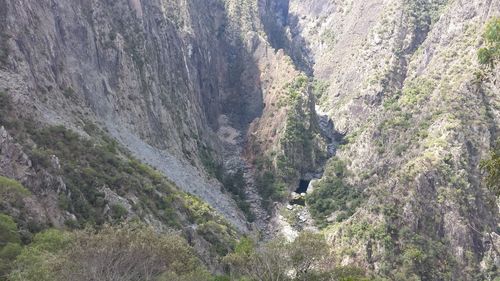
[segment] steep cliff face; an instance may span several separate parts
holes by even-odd
[[[288,11],[288,1],[272,1],[251,3],[239,0],[194,2],[190,1],[160,1],[148,2],[131,0],[127,1],[92,1],[83,3],[59,2],[49,3],[26,1],[20,5],[11,1],[1,1],[0,6],[5,13],[2,26],[2,61],[0,87],[16,109],[12,117],[40,127],[61,125],[90,139],[100,138],[89,127],[96,125],[130,152],[130,156],[145,162],[164,174],[182,190],[198,196],[214,208],[241,231],[246,232],[249,227],[244,216],[233,199],[234,195],[225,191],[220,183],[240,169],[247,169],[250,188],[245,192],[254,199],[253,212],[260,213],[260,201],[253,185],[253,169],[241,155],[248,126],[257,126],[257,135],[267,135],[266,124],[253,120],[264,115],[264,122],[276,108],[271,99],[287,99],[279,96],[300,73],[286,54],[276,51],[273,45],[280,46],[280,36],[285,36]],[[302,117],[311,116],[310,124],[304,124],[312,133],[317,133],[314,103],[306,86],[299,94],[300,102],[297,107]],[[307,165],[315,164],[314,151],[303,151],[301,142],[289,146],[289,150],[298,149],[293,169],[304,170]],[[249,158],[268,152],[266,144],[259,148]],[[58,214],[57,225],[61,225],[71,214]],[[24,175],[9,175],[29,186]],[[280,122],[270,122],[270,126],[278,130],[283,131]],[[25,130],[35,146],[39,145],[30,135],[33,130]],[[288,109],[280,113],[286,121]],[[262,215],[259,220],[262,225],[266,216]],[[55,205],[54,200],[45,203]]]
[[[269,41],[274,48],[279,49],[284,48],[287,44],[287,36],[286,29],[288,25],[289,7],[289,0],[260,0],[258,1],[260,17],[265,31],[269,38]]]
[[[393,280],[493,280],[499,264],[498,210],[493,196],[485,187],[479,165],[498,137],[500,93],[498,71],[478,65],[476,56],[486,20],[500,14],[500,1],[408,0],[241,0],[175,1],[171,0],[71,1],[0,0],[0,175],[19,181],[32,193],[21,201],[5,202],[0,207],[21,222],[22,229],[34,232],[46,226],[79,227],[85,223],[99,224],[137,217],[158,229],[180,228],[209,265],[230,250],[237,235],[253,229],[269,232],[270,216],[279,217],[282,205],[301,179],[309,180],[324,173],[323,178],[313,183],[314,191],[306,197],[307,206],[299,209],[312,225],[307,208],[330,242],[333,265],[356,265]]]
[[[1,88],[12,96],[20,115],[35,119],[44,124],[62,124],[83,134],[84,123],[94,122],[105,128],[123,145],[129,147],[134,155],[161,170],[187,192],[197,193],[241,228],[245,228],[243,219],[230,198],[220,191],[220,184],[211,180],[199,170],[220,161],[213,152],[220,149],[216,134],[219,114],[227,113],[239,127],[259,115],[262,105],[258,84],[254,82],[251,89],[243,89],[239,82],[243,71],[251,78],[257,72],[243,44],[229,40],[225,29],[230,23],[224,2],[159,1],[148,2],[132,1],[92,1],[83,3],[26,1],[21,4],[3,0],[0,4],[5,15],[2,19],[2,52]],[[234,108],[239,108],[236,116]]]
[[[291,29],[301,35],[292,40],[297,44],[305,44],[314,61],[314,76],[328,86],[320,99],[320,106],[328,111],[336,126],[347,133],[347,144],[339,148],[335,163],[342,161],[350,173],[340,175],[342,179],[356,190],[362,191],[362,203],[352,217],[330,225],[326,230],[340,264],[358,264],[398,280],[417,278],[424,280],[473,280],[494,278],[498,259],[498,211],[493,195],[485,189],[479,165],[498,137],[498,69],[484,69],[478,65],[477,54],[485,22],[491,17],[500,14],[500,3],[495,1],[336,1],[291,1]],[[323,179],[326,184],[337,174]]]

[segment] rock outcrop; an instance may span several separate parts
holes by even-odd
[[[500,15],[499,0],[254,0],[162,0],[74,1],[0,0],[0,127],[0,175],[19,181],[32,193],[24,199],[25,209],[9,208],[16,220],[35,223],[34,232],[43,226],[72,227],[80,219],[93,220],[83,213],[91,208],[100,223],[135,216],[159,229],[179,227],[199,249],[208,265],[218,254],[209,246],[218,243],[220,253],[227,249],[237,234],[254,230],[284,232],[292,239],[297,232],[278,210],[301,178],[322,173],[326,161],[327,174],[313,183],[314,191],[340,188],[326,194],[349,197],[342,205],[348,212],[329,205],[343,201],[335,197],[322,209],[336,209],[322,218],[331,248],[333,265],[356,265],[393,280],[493,280],[499,266],[499,212],[493,196],[485,187],[480,164],[499,136],[500,112],[499,70],[479,66],[476,56],[486,20]],[[297,206],[298,224],[313,228],[315,212]],[[99,163],[116,173],[111,177],[82,156],[87,151],[100,153]],[[240,176],[237,186],[228,187],[224,180],[234,175]],[[201,198],[210,208],[188,194]],[[253,213],[255,224],[247,222]],[[83,159],[68,160],[76,154]],[[209,237],[203,238],[199,225]],[[83,188],[74,184],[84,180]],[[208,241],[213,235],[220,240]]]
[[[337,158],[345,162],[350,172],[344,180],[363,192],[364,201],[352,217],[342,222],[333,224],[327,232],[339,264],[357,264],[398,280],[408,280],[417,276],[423,280],[472,280],[494,278],[499,259],[496,249],[499,215],[494,196],[486,190],[479,167],[480,160],[484,159],[498,137],[499,96],[498,69],[484,69],[477,63],[477,51],[482,41],[481,35],[486,21],[500,14],[500,1],[368,1],[291,1],[290,27],[297,36],[292,42],[306,45],[314,63],[314,76],[328,86],[319,103],[340,130],[346,132],[347,143],[338,150]]]

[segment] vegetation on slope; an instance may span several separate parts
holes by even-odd
[[[5,214],[0,213],[0,280],[6,280],[5,277],[10,271],[12,267],[12,263],[16,257],[20,254],[22,248],[21,245],[21,238],[17,228],[17,225],[13,219],[13,218]]]
[[[484,35],[485,43],[486,47],[482,48],[478,51],[478,58],[480,63],[492,67],[494,67],[500,58],[500,18],[493,18],[487,23]],[[496,196],[500,196],[500,140],[496,145],[495,149],[490,153],[490,157],[482,162],[481,166],[487,172],[486,180],[487,184]]]
[[[482,167],[487,173],[486,181],[489,187],[496,196],[500,196],[500,144],[497,144],[497,147],[491,153],[489,158],[482,162]]]
[[[227,267],[223,276],[209,273],[186,240],[173,232],[158,233],[146,225],[135,222],[124,223],[113,226],[106,224],[97,229],[91,228],[69,231],[49,229],[37,234],[29,245],[21,247],[15,223],[9,218],[0,214],[0,238],[9,244],[0,245],[0,260],[10,259],[8,263],[2,263],[2,270],[8,265],[12,270],[8,273],[3,270],[0,280],[23,281],[93,280],[110,281],[116,280],[125,281],[149,280],[162,281],[227,281],[231,280],[248,281],[355,281],[379,280],[366,275],[363,270],[353,267],[340,267],[332,269],[329,265],[329,254],[324,235],[304,232],[292,243],[280,238],[259,244],[248,238],[241,239],[234,251],[226,256],[223,261]]]
[[[109,226],[103,226],[100,230],[87,229],[70,232],[52,229],[37,234],[30,245],[24,247],[14,263],[12,272],[8,276],[11,281],[23,281],[90,280],[119,280],[123,281],[144,280],[172,281],[177,280],[210,280],[209,275],[196,256],[194,251],[183,238],[173,233],[163,234],[156,233],[152,228],[139,224],[130,223],[125,225]]]
[[[336,258],[373,269],[392,280],[492,280],[499,275],[494,260],[498,256],[489,246],[494,244],[498,212],[495,203],[478,180],[478,157],[489,144],[490,133],[495,137],[495,130],[488,126],[495,123],[494,114],[498,92],[488,93],[489,80],[475,81],[473,74],[478,70],[474,54],[480,24],[469,23],[464,25],[462,34],[454,39],[453,43],[435,46],[432,41],[421,47],[410,61],[402,89],[392,92],[386,92],[379,112],[356,130],[348,135],[349,143],[339,148],[338,157],[348,165],[350,173],[328,175],[329,163],[324,178],[314,186],[319,188],[309,195],[307,204],[316,221],[325,226],[325,219],[329,218],[326,231],[332,238],[331,248]],[[483,64],[488,67],[498,61],[498,19],[493,19],[487,25],[484,37],[485,48],[479,52],[479,59],[486,54]],[[500,189],[500,151],[497,147],[483,163],[489,185],[497,195]],[[357,189],[363,190],[363,207],[346,214],[351,218],[336,224],[336,211],[351,207],[351,200],[360,198]],[[421,53],[435,47],[432,59]],[[487,104],[490,97],[493,104]]]
[[[258,171],[257,186],[266,206],[270,206],[273,201],[282,201],[288,194],[289,190],[289,186],[295,185],[300,176],[308,172],[313,172],[318,165],[326,160],[326,146],[319,130],[313,106],[313,101],[314,97],[311,94],[311,83],[308,77],[303,74],[301,74],[285,85],[280,93],[279,99],[276,105],[279,110],[283,110],[284,114],[283,127],[276,129],[277,145],[265,153],[265,155],[260,155],[254,163]],[[256,154],[264,154],[262,151]]]
[[[342,267],[332,268],[329,262],[330,257],[328,251],[328,245],[321,234],[316,234],[304,231],[293,242],[289,242],[279,237],[270,241],[256,245],[251,239],[242,239],[236,247],[235,251],[224,258],[225,263],[229,266],[230,272],[229,271],[230,280],[255,280],[296,281],[357,281],[380,280],[373,277],[367,276],[363,270],[355,267]]]
[[[211,261],[217,263],[218,259],[231,251],[237,235],[233,228],[216,213],[213,209],[196,197],[179,191],[176,186],[157,171],[133,158],[129,153],[95,126],[91,124],[85,125],[85,131],[93,138],[84,138],[78,134],[61,126],[40,127],[28,119],[16,118],[8,93],[0,93],[1,126],[5,126],[11,135],[21,144],[31,160],[32,173],[41,177],[61,178],[63,185],[57,179],[49,182],[41,189],[57,190],[57,207],[66,219],[65,224],[68,229],[80,229],[90,226],[98,228],[107,223],[114,224],[135,219],[152,223],[161,228],[183,229],[182,234],[190,238],[194,235],[206,241]],[[22,198],[30,194],[29,190],[33,189],[32,182],[25,188],[19,183],[11,179],[0,177],[0,212],[11,215],[21,228],[23,243],[30,243],[33,235],[50,226],[47,222],[41,225],[23,214]],[[32,192],[35,198],[39,196],[41,191],[35,188]],[[195,229],[185,228],[191,225],[196,225]]]
[[[314,191],[306,196],[306,203],[317,225],[321,227],[327,226],[329,222],[340,222],[352,216],[357,207],[359,206],[362,200],[360,192],[354,187],[348,184],[344,179],[347,174],[347,169],[342,161],[334,157],[327,163],[323,177],[318,183],[314,185]]]
[[[486,30],[483,36],[485,41],[486,46],[480,49],[478,53],[478,58],[480,63],[486,65],[493,67],[500,58],[500,18],[493,18],[487,23]]]

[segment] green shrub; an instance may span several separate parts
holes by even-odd
[[[240,169],[233,174],[226,173],[224,174],[222,182],[224,189],[232,194],[233,199],[235,200],[238,206],[243,212],[249,222],[253,222],[255,220],[255,216],[252,212],[250,208],[250,204],[246,201],[247,197],[245,191],[246,184],[243,171]]]
[[[283,199],[285,195],[286,190],[286,186],[284,184],[281,180],[276,178],[273,172],[269,171],[266,171],[257,177],[256,181],[256,185],[261,196],[264,207],[269,211],[272,204],[272,202],[279,201]]]
[[[206,172],[211,176],[222,181],[223,177],[223,172],[222,165],[214,158],[213,154],[214,152],[210,149],[204,145],[198,144],[199,150],[198,148],[200,159],[204,167]]]
[[[489,158],[482,161],[481,163],[481,167],[486,173],[486,184],[490,189],[496,196],[500,196],[500,140],[495,148],[491,151]]]
[[[30,133],[33,140],[38,146],[29,151],[34,164],[46,169],[52,169],[49,155],[54,155],[58,157],[62,169],[63,177],[68,189],[68,193],[59,195],[59,201],[60,207],[74,213],[77,217],[79,226],[86,223],[101,224],[105,222],[107,218],[103,216],[106,204],[105,195],[100,189],[104,185],[122,196],[128,193],[134,193],[137,197],[146,198],[142,207],[149,210],[160,217],[165,216],[165,223],[172,225],[178,225],[178,219],[175,212],[162,212],[168,209],[165,205],[164,196],[175,193],[175,186],[159,173],[148,166],[139,162],[120,149],[116,142],[97,129],[86,125],[101,141],[94,141],[82,138],[77,134],[61,126],[54,126],[43,128],[34,128]],[[125,215],[122,208],[113,205],[111,215],[113,220],[118,220]]]
[[[9,115],[13,108],[11,102],[11,98],[9,94],[5,92],[1,91],[0,92],[0,126],[4,126],[9,127]]]
[[[410,83],[404,87],[402,95],[399,101],[401,105],[415,105],[419,103],[428,97],[434,90],[436,86],[431,80],[419,78]]]
[[[327,82],[320,80],[314,80],[312,84],[312,89],[314,96],[315,97],[317,101],[321,101],[326,97],[325,93],[326,94],[329,87],[329,85]]]
[[[218,223],[214,221],[208,221],[198,226],[197,231],[204,239],[210,243],[212,248],[216,255],[224,256],[231,250],[234,245],[233,239],[232,235],[227,227]]]
[[[498,18],[493,18],[487,23],[485,32],[483,36],[485,40],[485,47],[480,49],[478,52],[478,59],[481,64],[488,65],[493,67],[500,57],[500,18],[496,17]]]
[[[335,212],[338,212],[336,219],[338,221],[344,220],[352,215],[361,202],[362,198],[360,192],[353,187],[345,183],[343,179],[347,174],[347,168],[343,162],[336,158],[332,158],[327,164],[323,177],[319,182],[314,185],[314,191],[306,196],[306,203],[313,217],[320,226],[326,226],[326,219]]]
[[[133,224],[111,227],[106,225],[98,231],[94,229],[81,230],[73,232],[63,232],[56,230],[49,230],[36,235],[33,243],[23,249],[15,262],[14,270],[9,274],[9,280],[16,281],[38,281],[71,280],[75,281],[94,280],[131,280],[180,280],[184,281],[207,280],[208,274],[196,257],[192,248],[180,237],[174,234],[156,234],[151,228],[141,225]],[[170,279],[165,279],[167,275]]]
[[[20,237],[17,229],[17,225],[11,217],[5,214],[0,213],[0,249],[5,246],[9,243],[14,243],[18,244],[22,241],[20,241]]]
[[[13,260],[18,256],[21,251],[21,242],[20,235],[17,228],[17,225],[11,217],[7,215],[0,213],[0,281],[6,280],[5,277],[9,272],[11,268]]]
[[[353,267],[340,267],[326,272],[320,265],[329,259],[328,252],[328,246],[322,234],[317,234],[304,231],[291,243],[280,237],[258,244],[248,238],[242,238],[236,247],[234,252],[226,256],[223,261],[229,267],[231,280],[263,280],[296,281],[328,281],[332,280],[353,281],[366,281],[375,279],[368,278],[363,270]],[[295,271],[293,275],[290,274],[291,270]]]
[[[0,207],[5,203],[12,204],[16,207],[20,207],[22,204],[22,198],[30,195],[30,192],[17,181],[6,177],[0,176]]]
[[[115,205],[111,205],[111,207],[112,217],[116,220],[120,220],[124,218],[127,214],[128,212],[126,208],[123,205],[119,204],[113,204]]]

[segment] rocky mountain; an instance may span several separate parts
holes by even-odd
[[[499,12],[500,2],[494,1],[291,1],[291,28],[292,42],[305,50],[312,58],[315,78],[326,85],[318,103],[332,118],[337,129],[347,133],[346,144],[339,149],[336,159],[344,163],[349,172],[342,175],[346,184],[362,192],[362,202],[351,217],[339,223],[331,224],[326,231],[339,263],[358,263],[397,280],[484,280],[488,280],[497,274],[494,264],[498,262],[498,210],[493,195],[485,189],[479,163],[486,158],[498,137],[499,100],[498,69],[483,69],[477,62],[477,52],[482,43],[485,23]]]
[[[213,273],[222,271],[221,258],[235,249],[235,243],[246,235],[262,241],[284,234],[291,241],[305,229],[323,234],[328,244],[328,262],[316,268],[354,266],[386,280],[495,280],[498,276],[500,243],[498,198],[488,189],[480,164],[495,146],[500,122],[500,95],[498,67],[479,64],[477,52],[485,44],[484,33],[488,22],[500,15],[499,0],[215,0],[23,1],[0,0],[0,211],[16,221],[24,244],[29,244],[36,233],[51,227],[70,230],[140,220],[160,232],[178,230]]]

